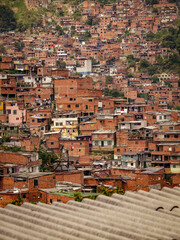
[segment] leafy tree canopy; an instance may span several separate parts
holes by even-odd
[[[111,76],[106,76],[106,84],[112,84],[113,82],[113,77]]]
[[[113,90],[106,88],[105,87],[104,92],[105,96],[120,97],[124,97],[124,93],[120,91],[117,89],[111,89]]]
[[[158,4],[159,2],[159,0],[147,0],[145,1],[147,5],[149,5]]]
[[[88,19],[86,20],[86,24],[92,26],[97,25],[99,23],[100,19],[96,17],[96,18],[92,16],[88,16]]]
[[[73,12],[72,16],[74,19],[75,20],[79,20],[81,16],[82,15],[80,10],[78,9],[77,9]]]
[[[59,36],[64,35],[64,33],[63,28],[59,25],[56,26],[56,31],[57,31]]]
[[[59,59],[56,63],[57,67],[61,69],[67,68],[66,67],[66,63],[63,61],[59,61]]]
[[[24,42],[20,41],[16,42],[15,41],[14,47],[15,45],[16,50],[20,52],[21,50],[22,52],[22,48],[23,49],[25,45],[24,46]]]
[[[40,148],[38,152],[39,154],[39,159],[43,159],[42,160],[41,170],[45,171],[46,170],[50,170],[51,166],[51,164],[55,162],[58,158],[57,155],[52,152],[47,152],[46,149],[42,148]]]
[[[3,44],[0,44],[0,52],[2,53],[6,53],[6,50]]]
[[[5,32],[9,31],[14,30],[16,29],[17,23],[15,18],[14,13],[9,7],[4,5],[0,5],[0,32]]]

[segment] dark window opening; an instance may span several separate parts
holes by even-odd
[[[38,179],[34,179],[34,186],[38,186]]]

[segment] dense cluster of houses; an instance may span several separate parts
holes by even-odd
[[[128,77],[128,67],[126,61],[126,56],[131,54],[139,58],[144,58],[153,63],[158,55],[169,55],[169,50],[161,47],[159,42],[145,41],[145,34],[150,31],[157,32],[171,25],[177,17],[177,5],[165,0],[154,6],[158,11],[153,12],[151,6],[146,5],[144,1],[135,0],[130,2],[122,1],[101,7],[99,3],[91,1],[84,1],[81,6],[83,19],[87,20],[89,16],[98,17],[100,22],[92,27],[68,16],[55,19],[62,27],[66,27],[67,35],[58,36],[56,29],[52,26],[47,27],[47,31],[43,32],[40,27],[35,29],[37,33],[32,35],[25,34],[20,36],[13,32],[3,33],[0,37],[0,42],[5,48],[0,64],[0,134],[1,138],[0,163],[0,207],[22,196],[23,201],[52,203],[54,201],[66,202],[74,197],[64,194],[69,190],[74,191],[97,192],[100,187],[104,187],[115,189],[118,185],[121,189],[136,191],[142,189],[148,191],[153,188],[160,189],[164,186],[174,186],[180,184],[180,111],[168,109],[168,105],[180,105],[180,92],[178,86],[179,77],[177,73],[163,73],[156,76],[159,82],[152,82],[152,77],[145,73],[138,72],[137,69],[132,69],[133,77]],[[53,165],[46,166],[50,171],[40,171],[43,160],[39,158],[38,151],[43,148],[48,152],[54,152],[58,159]],[[125,94],[121,99],[105,95],[103,91],[105,87],[111,89],[117,89]],[[86,41],[79,35],[70,37],[67,32],[72,31],[72,26],[76,27],[75,32],[81,34],[90,30],[91,37]],[[24,46],[21,51],[17,51],[14,42],[23,42]],[[105,76],[112,76],[113,82],[107,84]],[[58,63],[66,62],[64,68],[59,68]],[[142,98],[142,94],[148,94],[148,99]],[[25,2],[31,5],[37,1],[29,1]],[[60,1],[52,1],[59,7]],[[129,34],[123,35],[127,29]],[[49,21],[48,17],[44,22]]]

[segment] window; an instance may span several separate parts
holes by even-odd
[[[79,106],[79,104],[76,104],[75,107],[78,108]]]
[[[165,138],[169,138],[169,135],[164,135]]]
[[[131,163],[131,166],[133,166],[133,163]]]
[[[107,141],[108,145],[112,145],[112,141]]]
[[[79,152],[81,152],[81,149],[79,149]]]
[[[50,199],[50,203],[52,204],[53,203],[53,199]]]
[[[178,138],[178,135],[176,134],[175,133],[174,138]]]
[[[85,109],[88,109],[88,105],[85,105]]]
[[[11,114],[11,110],[6,110],[6,114]]]
[[[67,105],[68,108],[71,108],[71,105]]]
[[[17,110],[13,110],[13,115],[16,115],[17,114]]]
[[[59,199],[57,199],[57,202],[61,202],[61,200]]]
[[[32,118],[32,122],[35,122],[34,118],[33,120]]]
[[[153,116],[153,119],[156,119],[156,116]]]
[[[120,149],[117,149],[117,152],[120,152]]]
[[[19,120],[19,118],[16,118],[16,120]]]
[[[54,142],[51,142],[51,145],[54,145]]]
[[[94,145],[97,146],[99,145],[99,142],[98,141],[94,141]]]
[[[162,125],[161,127],[160,125],[160,129],[163,129]]]
[[[38,186],[38,179],[34,179],[34,186]]]
[[[22,194],[22,198],[26,198],[26,194],[24,194],[26,193]]]
[[[92,99],[88,99],[89,102],[92,102]]]

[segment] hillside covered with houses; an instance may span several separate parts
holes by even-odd
[[[61,1],[45,0],[0,0],[0,79],[0,206],[3,207],[10,203],[20,204],[24,202],[42,202],[50,204],[56,201],[65,203],[70,200],[74,199],[78,201],[88,197],[94,199],[100,194],[111,195],[115,193],[122,194],[128,190],[135,191],[142,190],[161,189],[166,186],[171,188],[180,184],[180,32],[179,5],[178,1],[168,0],[137,0],[125,1],[105,0],[93,1],[65,0]]]

